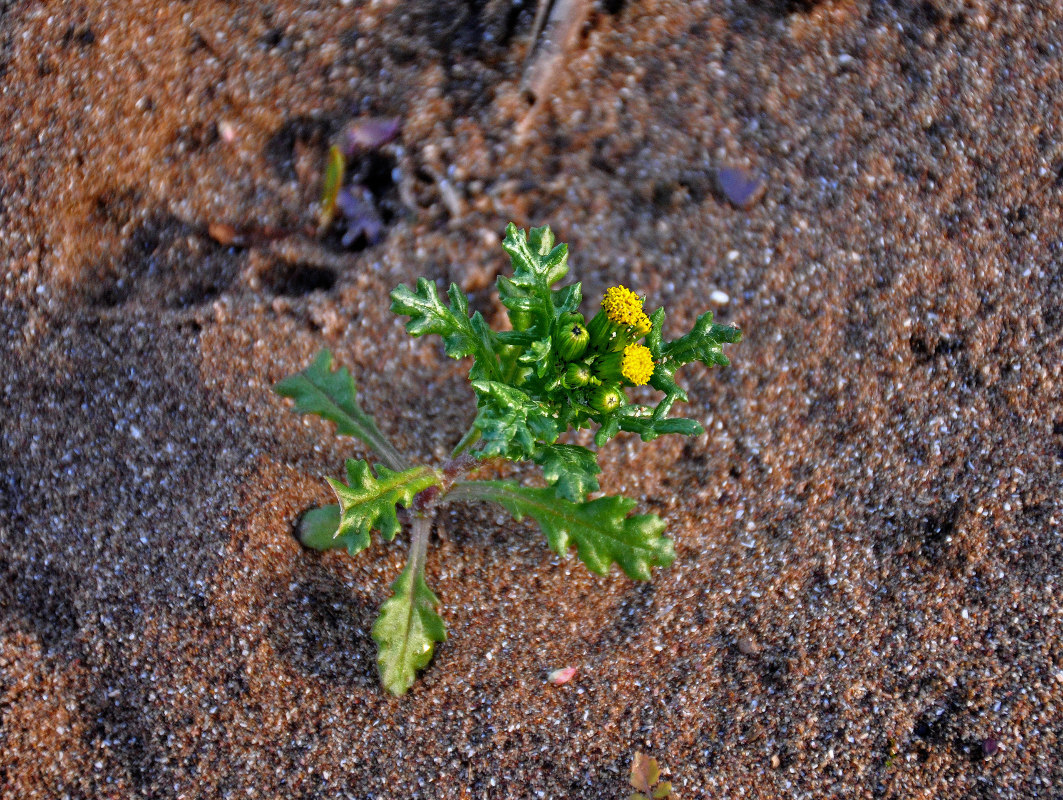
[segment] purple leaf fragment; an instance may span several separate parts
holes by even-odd
[[[365,118],[351,121],[345,128],[343,134],[343,153],[349,159],[366,152],[374,150],[395,139],[400,131],[401,123],[398,118]]]
[[[336,206],[346,222],[346,229],[342,238],[342,246],[351,247],[359,237],[364,235],[367,245],[373,245],[380,241],[384,232],[384,223],[376,209],[373,196],[369,190],[359,185],[353,185],[339,190],[336,200]]]
[[[744,169],[729,167],[717,169],[716,178],[717,186],[722,195],[735,207],[745,210],[749,209],[761,199],[766,189],[766,183],[758,176]]]

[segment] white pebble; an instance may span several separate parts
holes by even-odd
[[[718,289],[711,292],[709,300],[714,304],[721,306],[729,303],[730,299],[728,294]]]

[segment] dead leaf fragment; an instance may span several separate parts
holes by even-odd
[[[653,785],[657,783],[660,776],[659,766],[656,758],[650,757],[640,752],[636,752],[632,763],[629,781],[634,788],[643,793],[650,793]]]

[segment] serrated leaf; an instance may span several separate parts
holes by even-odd
[[[618,564],[627,576],[637,580],[649,580],[654,566],[668,566],[675,558],[672,539],[662,535],[665,524],[656,514],[627,516],[635,508],[636,500],[621,496],[609,496],[577,504],[559,496],[554,488],[526,488],[509,481],[477,481],[459,483],[460,491],[455,490],[458,498],[489,500],[503,506],[518,520],[528,515],[538,522],[554,552],[562,554],[575,545],[579,557],[592,572],[605,575],[613,563]]]
[[[396,510],[398,503],[408,508],[417,494],[427,488],[442,483],[439,474],[428,466],[420,466],[401,472],[395,472],[381,465],[375,466],[378,476],[374,476],[367,461],[347,459],[347,484],[332,478],[327,479],[340,501],[341,516],[335,537],[343,541],[350,554],[354,555],[370,545],[370,530],[377,529],[386,541],[392,540],[400,528]]]
[[[390,468],[399,470],[406,469],[406,463],[378,429],[373,419],[363,411],[357,401],[357,394],[354,379],[345,367],[332,371],[332,354],[326,349],[319,352],[309,367],[280,381],[273,386],[273,391],[280,395],[294,400],[294,411],[299,414],[313,414],[336,424],[338,434],[356,437],[374,448]]]
[[[553,347],[552,339],[548,336],[547,337],[530,342],[518,359],[520,363],[532,365],[537,376],[541,378],[552,366],[551,354]]]
[[[382,606],[372,629],[372,637],[378,645],[377,661],[379,674],[384,687],[394,695],[402,696],[413,683],[417,672],[428,664],[434,652],[435,643],[446,641],[446,626],[437,612],[439,600],[424,581],[423,561],[419,569],[412,559],[391,587],[392,595]]]
[[[741,330],[732,326],[725,326],[713,323],[713,312],[706,312],[697,318],[694,328],[687,334],[662,346],[659,354],[669,362],[678,366],[697,360],[708,366],[725,366],[730,363],[722,351],[722,345],[739,342],[741,338]]]
[[[656,800],[663,800],[672,796],[672,785],[670,781],[663,781],[655,788],[652,797]]]
[[[441,301],[434,283],[424,278],[419,278],[415,292],[402,284],[391,292],[391,312],[411,317],[405,328],[413,337],[437,333],[443,338],[445,351],[449,357],[458,358],[472,356],[475,360],[473,377],[480,375],[497,380],[500,375],[498,358],[495,349],[495,335],[478,311],[469,318],[467,300],[460,287],[452,283],[448,292],[450,307]]]
[[[500,382],[490,381],[472,381],[478,396],[479,410],[474,424],[482,431],[483,444],[482,455],[487,456],[497,455],[517,459],[528,459],[532,457],[538,442],[552,444],[560,433],[559,423],[550,408],[520,390]]]
[[[649,383],[653,388],[666,394],[672,401],[677,400],[687,402],[688,398],[685,392],[674,380],[674,375],[680,364],[665,359],[662,354],[662,331],[665,314],[664,308],[658,308],[651,316],[651,329],[645,340],[645,345],[650,351],[655,363],[654,370]]]
[[[543,297],[546,290],[553,284],[564,278],[568,271],[567,260],[568,250],[566,244],[553,245],[554,238],[549,226],[534,228],[527,234],[511,222],[507,227],[502,246],[510,256],[514,272],[513,283]]]
[[[559,495],[572,502],[581,502],[586,499],[588,493],[598,491],[600,487],[596,476],[600,473],[596,454],[586,448],[576,445],[554,444],[552,445],[540,445],[533,458],[542,468],[543,475],[547,482],[555,487]]]
[[[580,289],[570,287],[554,292],[549,288],[567,274],[567,246],[563,244],[553,246],[554,236],[548,227],[532,229],[530,235],[510,222],[502,246],[509,253],[513,269],[513,278],[500,277],[496,283],[501,301],[507,308],[530,313],[534,330],[541,334],[549,333],[554,320],[562,313],[554,301],[573,310],[578,306]]]

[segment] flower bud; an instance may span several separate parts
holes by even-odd
[[[608,318],[603,311],[599,311],[592,319],[588,325],[588,331],[590,335],[591,347],[596,350],[602,351],[607,350],[612,334],[618,329]]]
[[[574,313],[562,314],[558,322],[558,328],[554,340],[556,351],[563,360],[569,362],[577,360],[586,350],[591,337],[585,325],[583,315]]]
[[[600,412],[605,413],[610,413],[616,410],[626,403],[626,397],[620,388],[614,385],[604,385],[598,387],[592,394],[590,400],[591,407]]]
[[[564,386],[571,389],[586,386],[594,380],[590,369],[586,364],[579,362],[568,364],[563,381]]]

